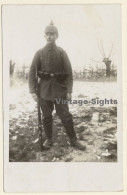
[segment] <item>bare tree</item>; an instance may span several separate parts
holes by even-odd
[[[14,70],[15,66],[15,62],[11,62],[13,61],[11,59],[9,63],[10,63],[10,76],[13,77]]]
[[[112,62],[110,58],[112,53],[113,46],[114,46],[112,42],[112,44],[110,52],[108,56],[109,57],[106,57],[105,53],[102,42],[99,47],[99,45],[98,44],[98,48],[103,58],[103,61],[101,62],[104,62],[106,66],[106,77],[110,77],[111,69],[111,62]]]

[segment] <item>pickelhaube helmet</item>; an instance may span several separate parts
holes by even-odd
[[[54,26],[54,24],[52,20],[51,19],[50,25],[48,25],[45,29],[45,33],[56,33],[58,36],[58,30],[56,26]]]

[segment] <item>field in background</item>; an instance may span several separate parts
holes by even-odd
[[[75,161],[88,162],[117,162],[117,109],[116,105],[109,106],[100,106],[98,105],[94,106],[90,103],[82,106],[78,105],[69,105],[70,111],[73,115],[75,128],[78,138],[82,143],[86,145],[86,151],[80,151],[70,147],[69,140],[61,123],[54,110],[53,115],[54,120],[53,127],[53,141],[54,143],[52,149],[48,151],[39,152],[39,144],[37,124],[37,106],[29,93],[28,86],[27,82],[24,82],[20,80],[16,80],[18,81],[13,81],[10,90],[10,96],[9,127],[9,160],[12,162],[37,162],[41,161],[48,162],[71,162]],[[117,84],[114,82],[83,82],[75,81],[73,89],[73,99],[81,100],[94,98],[105,99],[103,98],[111,99],[117,99]],[[43,142],[45,138],[43,131]]]

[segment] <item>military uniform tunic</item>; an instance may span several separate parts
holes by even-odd
[[[55,100],[57,98],[66,98],[67,93],[71,93],[72,91],[72,86],[73,82],[72,75],[72,71],[71,64],[68,57],[66,53],[63,49],[59,48],[54,44],[47,44],[44,48],[37,51],[32,62],[31,69],[30,67],[29,81],[29,85],[30,93],[35,93],[36,91],[36,65],[40,70],[48,72],[49,74],[54,73],[61,72],[63,71],[68,74],[66,81],[59,82],[55,77],[49,78],[48,80],[42,79],[41,78],[40,89],[40,94],[41,100],[40,102],[43,115],[43,124],[45,132],[46,137],[49,139],[53,138],[52,137],[52,123],[53,119],[52,118],[52,113],[55,106],[56,112],[62,121],[67,133],[70,138],[75,138],[76,136],[74,129],[72,114],[69,111],[69,109],[68,104],[61,104],[63,103],[58,104]]]
[[[41,79],[40,94],[41,98],[45,99],[46,100],[53,100],[56,98],[61,98],[65,97],[67,93],[71,93],[72,91],[73,80],[72,75],[72,69],[70,61],[65,51],[54,44],[47,44],[44,48],[37,51],[32,62],[31,69],[30,67],[29,81],[29,85],[30,93],[35,93],[36,89],[35,78],[36,71],[36,67],[37,65],[40,69],[45,71],[49,73],[55,73],[64,71],[64,72],[68,74],[66,81],[59,82],[55,77],[54,79],[54,77],[47,80]]]

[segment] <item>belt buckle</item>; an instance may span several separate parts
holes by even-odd
[[[50,76],[53,77],[54,77],[54,73],[51,73]]]

